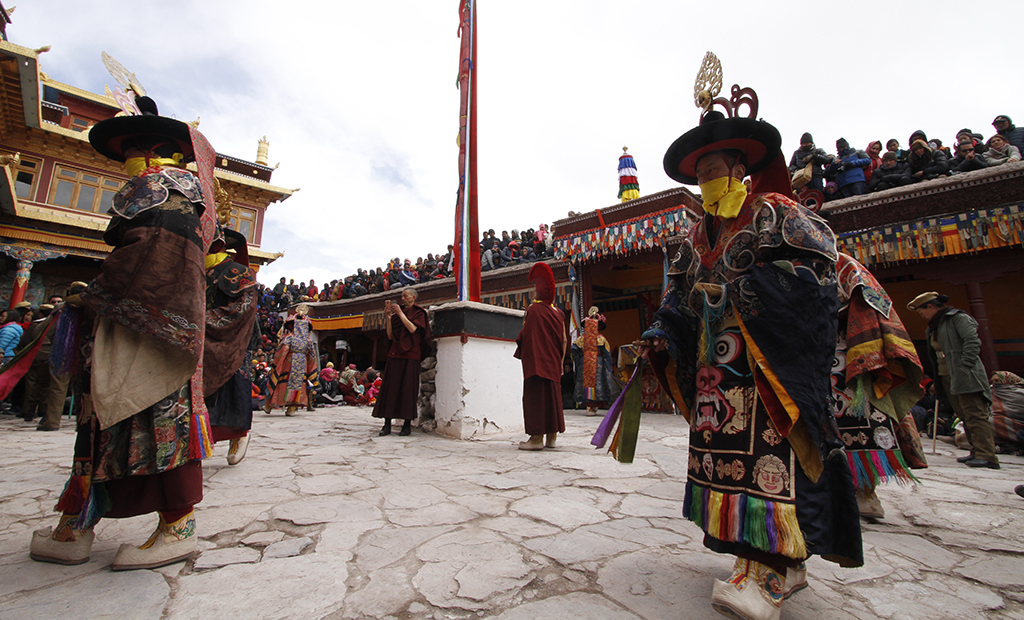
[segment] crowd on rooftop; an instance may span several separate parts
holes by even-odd
[[[378,293],[450,276],[453,268],[453,246],[449,245],[445,253],[429,254],[416,260],[393,258],[386,266],[368,270],[359,269],[353,274],[320,287],[311,279],[308,284],[283,277],[272,287],[265,287],[261,290],[260,301],[261,313],[266,314],[281,311],[297,303],[306,302],[331,301],[354,298],[369,294]],[[481,271],[487,271],[552,257],[554,251],[547,224],[542,224],[536,229],[502,231],[500,239],[492,228],[486,231],[480,243]]]
[[[952,148],[945,146],[939,138],[929,138],[923,130],[917,130],[909,135],[908,148],[904,149],[897,138],[886,140],[884,148],[880,140],[871,141],[864,150],[854,149],[844,137],[837,140],[835,155],[815,146],[811,133],[804,133],[800,140],[800,148],[793,153],[789,166],[790,174],[796,174],[806,169],[811,173],[805,184],[809,189],[823,192],[826,201],[850,197],[1019,161],[1024,150],[1024,128],[1017,128],[1007,115],[998,115],[992,123],[995,133],[986,140],[983,135],[968,128],[961,129],[956,133]]]

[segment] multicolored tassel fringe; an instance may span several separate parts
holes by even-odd
[[[688,480],[682,515],[693,522],[709,535],[720,540],[748,544],[756,549],[800,559],[807,557],[806,544],[798,523],[795,504],[771,501],[745,494],[724,493],[696,485]]]
[[[64,488],[55,507],[55,511],[71,514],[79,514],[84,506],[89,492],[91,481],[91,476],[83,475],[71,475]]]
[[[204,407],[202,411],[196,411],[195,407],[191,418],[189,444],[189,458],[193,460],[198,459],[205,459],[213,454],[213,443],[211,437],[211,432],[208,415]]]
[[[855,487],[872,491],[878,484],[893,481],[899,484],[919,483],[919,481],[912,473],[905,461],[900,450],[859,450],[846,452]]]

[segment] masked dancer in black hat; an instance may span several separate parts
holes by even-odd
[[[94,526],[102,517],[123,518],[157,512],[160,520],[153,535],[140,547],[122,544],[113,561],[113,570],[153,568],[189,558],[198,548],[193,506],[202,499],[202,459],[211,452],[209,422],[203,399],[202,370],[205,319],[204,292],[206,283],[204,257],[214,235],[213,168],[215,152],[200,132],[184,123],[158,115],[155,103],[146,96],[135,100],[143,114],[111,118],[94,125],[89,134],[90,142],[99,153],[123,164],[130,179],[112,199],[111,220],[103,238],[113,249],[82,296],[80,310],[61,314],[70,323],[55,335],[54,352],[64,368],[72,369],[78,429],[72,475],[56,507],[62,514],[57,528],[36,531],[31,542],[31,558],[49,563],[78,564],[89,560]],[[195,159],[198,172],[189,172],[184,166]]]
[[[704,530],[706,548],[737,556],[733,574],[725,581],[716,581],[711,604],[722,615],[750,620],[778,620],[783,599],[807,584],[804,560],[814,553],[846,566],[862,565],[860,528],[852,479],[829,409],[830,377],[837,335],[836,238],[825,222],[795,202],[777,129],[756,119],[757,99],[752,90],[734,86],[732,100],[714,99],[721,84],[721,70],[714,55],[708,53],[695,90],[696,103],[704,110],[700,125],[681,136],[669,148],[663,161],[666,174],[681,183],[701,186],[705,216],[688,231],[669,271],[669,288],[640,349],[653,363],[660,381],[690,423],[689,460],[683,515]],[[750,119],[735,115],[743,104],[750,109]],[[727,108],[728,117],[712,108],[715,104]],[[743,178],[752,179],[749,193]]]

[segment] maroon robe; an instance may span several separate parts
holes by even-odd
[[[424,348],[429,347],[432,340],[428,316],[425,310],[416,305],[403,309],[403,313],[418,328],[411,334],[396,314],[391,317],[392,343],[380,391],[372,413],[373,417],[391,419],[411,420],[417,418],[417,400],[420,384],[420,365]]]
[[[523,327],[516,340],[518,347],[514,356],[522,360],[524,377],[523,400],[525,430],[528,435],[540,435],[565,431],[560,384],[565,347],[564,324],[564,313],[545,302],[535,302],[527,308]]]

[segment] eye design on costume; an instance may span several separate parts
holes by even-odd
[[[845,371],[847,365],[845,351],[837,351],[834,356],[832,368],[832,373],[840,373]]]
[[[740,332],[727,330],[720,334],[714,345],[717,364],[729,364],[737,360],[742,350],[742,341]]]

